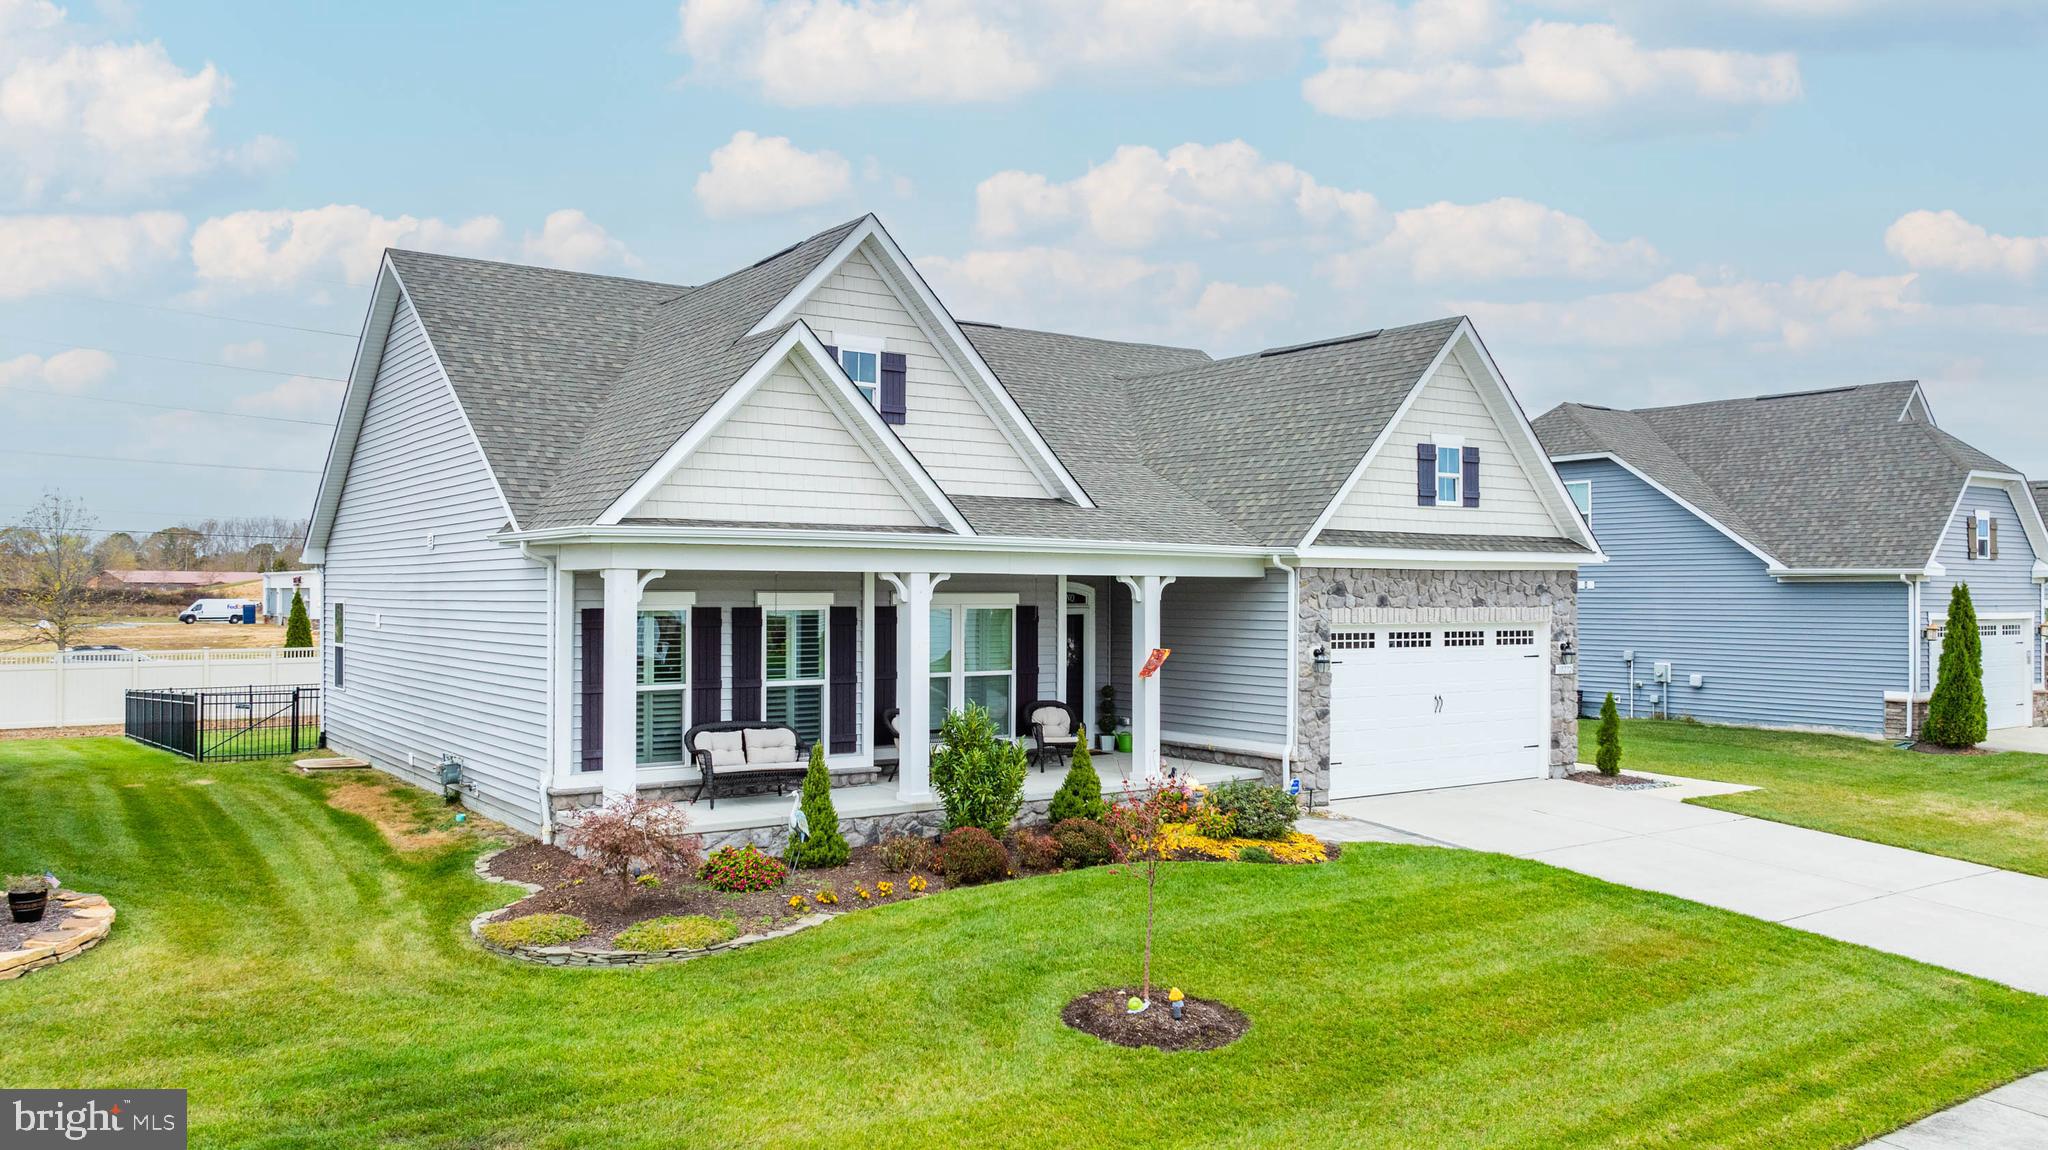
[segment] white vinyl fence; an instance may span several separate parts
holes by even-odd
[[[318,685],[322,666],[316,649],[248,649],[0,654],[0,729],[121,724],[125,691],[132,689]]]

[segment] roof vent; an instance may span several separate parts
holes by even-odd
[[[1851,386],[1837,388],[1800,392],[1774,394],[1755,397],[1756,402],[1796,398],[1804,398],[1849,393],[1859,389]]]
[[[807,241],[798,241],[757,261],[748,267],[752,268],[759,267],[782,257],[793,251]]]
[[[984,321],[962,320],[956,320],[957,325],[964,327],[970,326],[998,330],[1004,330],[1003,325]]]
[[[1384,328],[1325,340],[1266,349],[1257,353],[1259,357],[1268,357],[1371,340],[1382,334]]]

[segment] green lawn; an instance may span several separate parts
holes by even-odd
[[[2048,756],[2015,753],[1975,756],[1939,756],[1894,749],[1891,745],[1853,737],[1780,732],[1652,720],[1623,722],[1624,768],[1754,785],[1762,790],[1693,800],[1700,805],[2048,877]],[[1581,722],[1582,758],[1593,753],[1593,722]]]
[[[115,740],[0,743],[0,868],[47,862],[77,887],[108,894],[122,914],[111,941],[79,960],[0,987],[0,1082],[12,1087],[163,1086],[190,1090],[195,1146],[285,1147],[1104,1146],[1850,1146],[2048,1063],[2048,1000],[1822,938],[1507,857],[1425,848],[1361,847],[1323,868],[1181,863],[1161,878],[1160,969],[1168,980],[1244,1008],[1255,1026],[1235,1047],[1200,1055],[1118,1050],[1063,1028],[1056,1014],[1068,997],[1133,975],[1141,886],[1104,870],[969,890],[858,914],[777,943],[681,966],[627,972],[543,970],[489,956],[468,943],[466,919],[510,895],[471,876],[467,848],[400,859],[368,824],[320,802],[329,780],[299,778],[274,763],[194,765]]]

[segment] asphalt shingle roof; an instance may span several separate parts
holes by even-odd
[[[1919,414],[1900,419],[1917,385],[1908,381],[1787,395],[1757,397],[1630,411],[1565,404],[1539,418],[1534,426],[1551,456],[1612,452],[1790,568],[1911,570],[1928,562],[1971,470],[2010,472],[2014,470],[1938,428]]]

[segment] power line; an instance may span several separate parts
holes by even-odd
[[[360,333],[317,328],[174,307],[72,293],[52,291],[43,294],[66,298],[210,319],[316,334],[355,339]]]
[[[295,468],[139,458],[11,449],[12,454],[102,462],[171,466],[318,475],[319,469]]]
[[[237,412],[214,409],[204,409],[115,397],[41,390],[0,383],[0,390],[4,390],[50,397],[120,404],[205,415],[306,425],[327,428],[334,426],[330,421],[315,420]]]
[[[286,370],[215,362],[111,348],[76,344],[33,336],[10,336],[10,338],[76,351],[98,351],[110,355],[149,359],[165,362],[287,377],[296,377],[325,382],[347,383],[346,378],[320,375]]]

